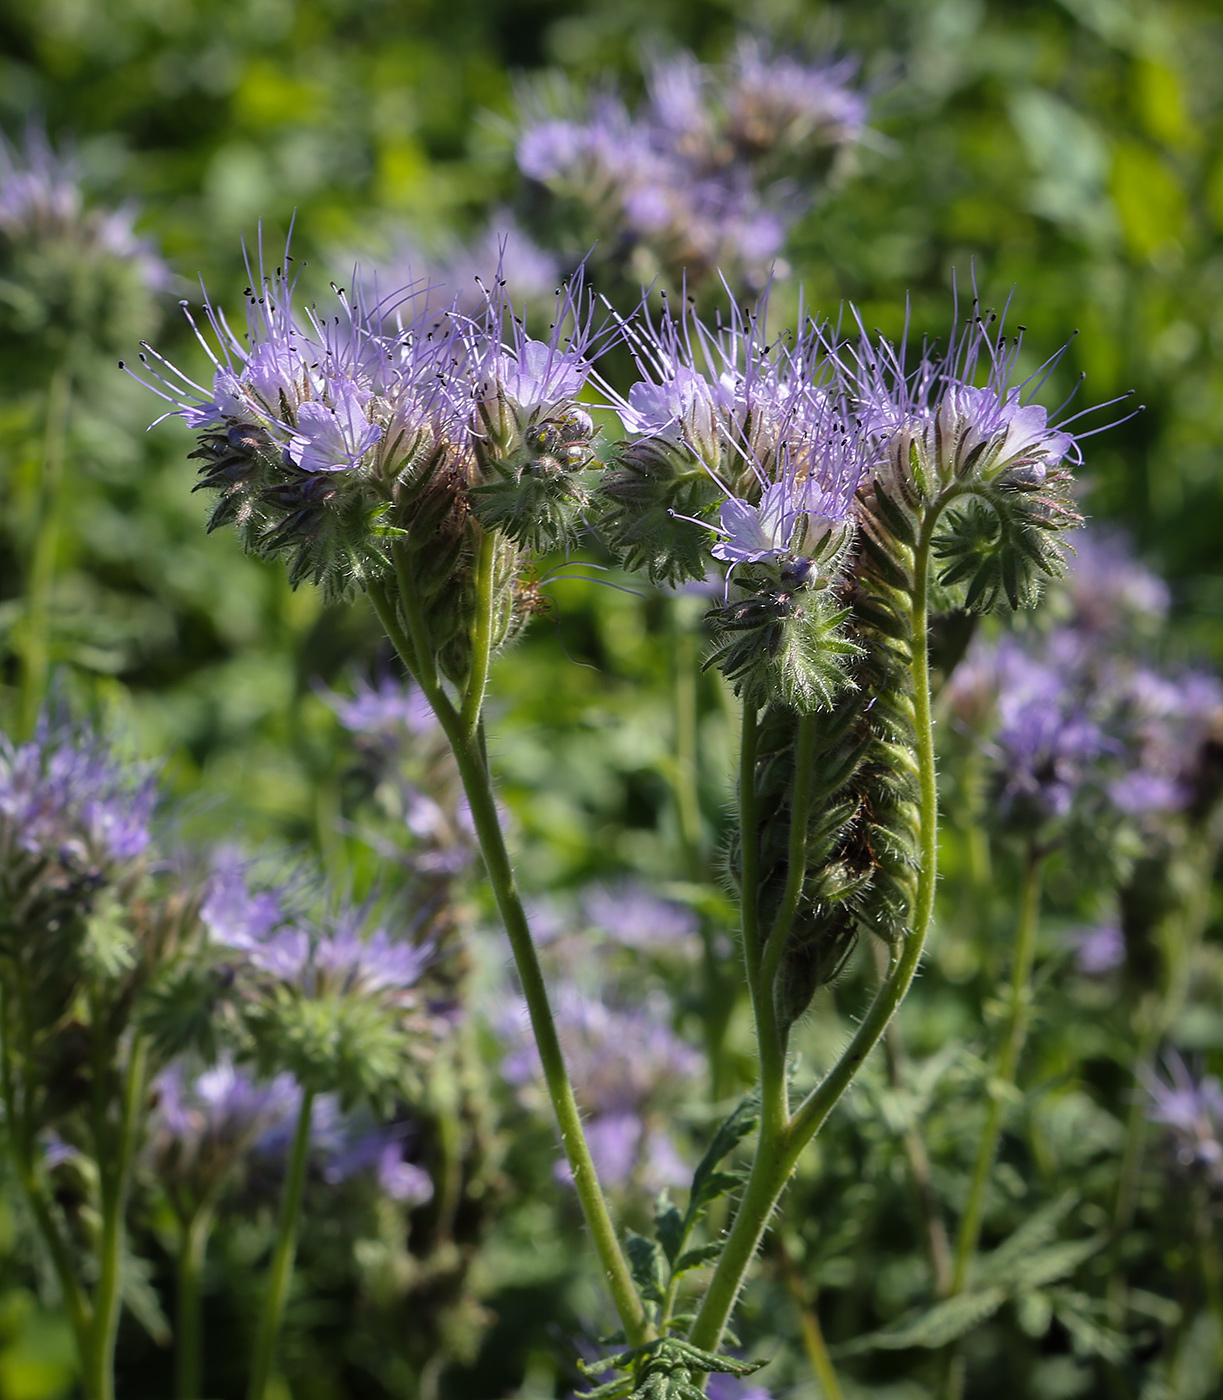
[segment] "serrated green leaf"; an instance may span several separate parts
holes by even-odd
[[[655,1233],[668,1261],[673,1264],[682,1249],[685,1237],[683,1217],[677,1206],[672,1204],[664,1191],[655,1203]]]
[[[709,1244],[687,1251],[675,1262],[673,1273],[677,1276],[692,1269],[697,1268],[718,1258],[722,1252],[723,1246],[720,1242]]]
[[[989,1254],[979,1260],[977,1276],[982,1282],[1004,1284],[1015,1266],[1053,1240],[1061,1223],[1080,1201],[1075,1191],[1066,1191],[1060,1197],[1038,1209],[1010,1236]]]
[[[666,1284],[665,1259],[660,1245],[655,1241],[631,1231],[626,1236],[626,1251],[634,1281],[642,1297],[649,1301],[662,1303]]]
[[[759,1122],[760,1102],[758,1090],[753,1090],[746,1095],[719,1127],[694,1172],[687,1215],[689,1225],[695,1220],[697,1213],[722,1195],[736,1187],[741,1179],[739,1174],[716,1171],[717,1166],[741,1140],[753,1131]]]

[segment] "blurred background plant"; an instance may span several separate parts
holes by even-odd
[[[165,757],[177,842],[299,854],[349,897],[413,909],[412,938],[433,947],[431,1014],[449,1023],[422,1084],[364,1124],[315,1122],[281,1364],[292,1395],[558,1395],[578,1381],[568,1337],[600,1332],[594,1284],[578,1262],[579,1220],[513,1028],[515,999],[471,871],[470,830],[443,744],[397,676],[367,609],[289,590],[282,572],[201,531],[181,423],[146,436],[147,401],[113,365],[162,320],[157,347],[206,383],[210,368],[170,306],[202,273],[217,304],[235,304],[244,285],[237,240],[287,231],[309,292],[376,266],[381,287],[413,272],[462,295],[494,271],[502,231],[511,295],[539,305],[588,249],[597,286],[622,302],[639,277],[716,302],[715,262],[743,296],[779,261],[772,294],[776,323],[853,299],[868,326],[941,335],[952,269],[975,267],[986,301],[1001,304],[1014,284],[1031,346],[1071,345],[1053,378],[1065,395],[1085,371],[1092,403],[1134,389],[1146,412],[1089,444],[1084,513],[1122,527],[1156,578],[1101,535],[1045,610],[1010,637],[977,637],[943,703],[946,880],[928,967],[899,1026],[797,1181],[807,1223],[772,1241],[741,1330],[772,1394],[835,1394],[830,1348],[845,1392],[918,1399],[950,1368],[1001,1395],[1209,1398],[1219,1384],[1223,1323],[1217,1168],[1223,981],[1216,896],[1217,695],[1193,675],[1222,661],[1223,432],[1223,22],[1208,0],[942,0],[735,7],[704,0],[458,3],[4,4],[0,8],[0,612],[6,728],[28,737],[52,669],[76,707],[131,735],[137,758]],[[723,683],[694,669],[702,595],[605,589],[585,567],[540,577],[547,614],[497,666],[494,757],[527,888],[552,903],[554,970],[569,980],[584,1107],[625,1161],[625,1209],[648,1219],[647,1198],[745,1080],[748,1039],[729,906],[717,877],[733,744]],[[131,1250],[147,1264],[117,1337],[120,1393],[165,1395],[174,1369],[160,1316],[173,1316],[182,1243],[209,1189],[222,1194],[200,1281],[205,1332],[244,1340],[206,1373],[210,1393],[239,1395],[289,1142],[266,1127],[222,1185],[175,1185],[215,1122],[220,1070],[187,1060],[149,1107],[162,1116],[135,1168]],[[57,1288],[13,1182],[1,1224],[0,1393],[33,1400],[70,1392],[76,1363]],[[876,971],[863,949],[801,1029],[806,1064],[828,1063]],[[1010,971],[1018,894],[1033,841],[1042,847],[1042,917],[1032,925],[1036,1009],[995,989]],[[983,1142],[993,1137],[976,1272],[956,1282],[957,1232]],[[651,1053],[622,1072],[600,1056],[631,984]],[[60,1208],[77,1216],[95,1187],[66,1156],[49,1169]],[[665,1078],[692,1069],[687,1045],[710,1053],[713,1084]],[[1002,1075],[996,1058],[1014,1025],[1027,1053]],[[748,96],[775,98],[772,148]],[[946,663],[969,641],[948,628]]]

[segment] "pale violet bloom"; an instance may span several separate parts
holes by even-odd
[[[719,417],[734,407],[734,390],[721,383],[716,384],[696,369],[677,364],[671,376],[658,382],[641,380],[630,388],[627,402],[618,406],[618,415],[627,431],[645,436],[686,438],[696,443],[717,443]]]
[[[562,351],[557,345],[524,337],[513,353],[499,353],[493,358],[491,372],[498,387],[506,397],[527,413],[532,413],[542,407],[575,398],[580,392],[590,372],[590,363],[579,353]]]
[[[297,432],[289,439],[288,456],[304,470],[311,472],[330,472],[350,469],[380,440],[383,431],[380,426],[369,422],[364,407],[370,398],[349,382],[341,380],[330,384],[331,405],[312,400],[302,403],[297,413]]]
[[[796,502],[789,482],[779,482],[764,488],[759,507],[734,498],[723,503],[719,514],[720,530],[727,537],[713,546],[712,553],[715,558],[732,563],[762,562],[783,557],[790,553],[796,524],[803,512]]]

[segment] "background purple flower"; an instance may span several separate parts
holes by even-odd
[[[672,1031],[666,999],[652,997],[635,1007],[614,1007],[566,982],[555,992],[554,1009],[558,1033],[578,1102],[587,1118],[587,1137],[600,1177],[613,1186],[626,1187],[632,1180],[651,1190],[682,1180],[686,1171],[668,1130],[670,1116],[665,1108],[690,1091],[701,1069],[701,1057]],[[508,1082],[523,1091],[538,1083],[542,1070],[523,1003],[501,1017],[507,1050],[502,1069]],[[568,1165],[558,1162],[556,1170],[560,1179],[568,1179]]]
[[[646,952],[691,943],[700,927],[695,913],[686,906],[659,897],[639,882],[627,880],[613,885],[598,885],[586,888],[582,894],[582,908],[589,922],[617,943]]]
[[[143,855],[151,840],[150,824],[157,798],[157,780],[149,765],[124,764],[116,759],[102,739],[86,726],[71,726],[63,716],[43,711],[32,739],[22,745],[0,732],[0,854],[6,849],[61,862],[107,867],[125,865]]]

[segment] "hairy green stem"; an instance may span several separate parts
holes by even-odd
[[[717,1347],[778,1198],[804,1149],[821,1127],[884,1032],[910,987],[920,962],[932,916],[937,875],[938,822],[937,791],[928,649],[930,552],[933,534],[942,503],[929,510],[914,555],[910,618],[913,652],[914,717],[920,792],[919,872],[911,929],[893,954],[891,967],[848,1046],[820,1083],[808,1095],[779,1133],[770,1132],[763,1117],[757,1152],[742,1201],[688,1339],[706,1351]]]
[[[64,451],[71,396],[71,376],[62,365],[53,372],[47,390],[43,473],[38,494],[34,541],[25,588],[25,614],[20,627],[21,674],[18,707],[19,737],[30,736],[45,695],[50,661],[49,631],[51,594],[53,586],[63,488]]]
[[[787,881],[776,917],[767,939],[761,973],[762,991],[772,989],[794,922],[807,870],[808,817],[811,804],[816,733],[816,715],[805,715],[799,719],[795,748],[795,768],[791,799],[791,815],[787,864]]]
[[[124,1081],[118,1137],[108,1144],[98,1144],[102,1215],[100,1241],[99,1275],[94,1304],[94,1342],[89,1362],[94,1372],[93,1394],[100,1400],[114,1400],[114,1355],[122,1304],[126,1214],[141,1106],[145,1095],[147,1040],[138,1035],[131,1044]],[[100,1159],[108,1151],[111,1155],[108,1164]]]
[[[471,733],[441,687],[433,662],[426,621],[413,594],[405,596],[402,576],[399,601],[407,624],[409,648],[398,648],[403,632],[387,595],[371,589],[374,602],[404,663],[412,669],[450,741],[466,795],[490,883],[511,947],[574,1184],[610,1293],[630,1346],[648,1340],[648,1325],[586,1142],[580,1112],[567,1074],[543,975],[501,829],[487,761],[482,720]]]
[[[463,699],[461,716],[463,731],[468,738],[475,733],[482,711],[490,665],[494,600],[493,574],[495,558],[495,541],[492,532],[483,532],[477,549],[475,572],[477,611],[472,637],[472,663]]]
[[[295,1259],[299,1219],[308,1159],[314,1090],[303,1089],[294,1138],[290,1151],[278,1225],[277,1237],[263,1307],[258,1326],[248,1391],[248,1400],[265,1400],[278,1342]]]
[[[195,1210],[188,1220],[183,1222],[176,1265],[175,1400],[200,1400],[202,1385],[202,1318],[200,1285],[206,1249],[213,1222],[213,1208],[211,1203],[205,1203]]]
[[[745,701],[742,710],[738,797],[739,807],[741,914],[741,930],[749,985],[754,1001],[758,998],[761,952],[757,901],[756,896],[759,877],[758,826],[755,780],[758,734],[758,712],[756,706]]]

